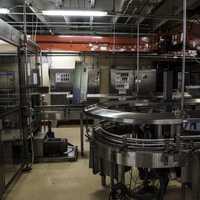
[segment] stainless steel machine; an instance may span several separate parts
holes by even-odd
[[[181,109],[180,103],[181,99],[178,90],[174,93],[173,82],[174,84],[173,70],[169,69],[163,69],[163,74],[162,83],[157,83],[163,86],[162,94],[158,95],[155,89],[157,76],[155,70],[141,70],[139,78],[140,82],[139,91],[131,100],[125,100],[109,101],[89,106],[85,108],[85,114],[95,120],[91,130],[87,135],[90,142],[90,168],[92,168],[94,174],[99,174],[102,179],[102,185],[106,185],[106,177],[110,177],[111,188],[110,199],[150,199],[163,200],[166,193],[168,184],[172,180],[180,180],[184,192],[186,187],[191,189],[192,194],[190,199],[199,200],[200,196],[199,188],[200,182],[199,172],[200,168],[200,130],[199,99],[194,99],[200,95],[197,91],[195,98],[190,94],[184,94],[184,113]],[[185,196],[183,191],[183,198]]]
[[[51,95],[50,93],[51,99],[51,105],[65,105],[70,103],[69,95],[71,95],[73,91],[74,70],[75,69],[50,69],[50,87]],[[68,96],[66,95],[68,94]]]
[[[138,78],[137,75],[137,71],[130,68],[129,69],[125,67],[116,67],[115,69],[111,69],[110,74],[110,92],[111,94],[124,95],[133,95],[134,91],[136,90],[137,80],[138,80],[140,85],[140,89],[139,93],[147,96],[156,91],[156,86],[157,82],[156,78],[157,73],[155,69],[144,69],[139,71]]]
[[[50,91],[51,101],[51,105],[65,105],[71,103],[72,103],[73,96],[74,90],[74,85],[78,83],[80,84],[80,77],[82,80],[81,82],[82,88],[84,84],[87,89],[86,93],[88,98],[95,96],[95,94],[99,94],[100,78],[100,74],[99,69],[95,68],[97,67],[87,66],[86,69],[87,69],[84,74],[84,72],[79,73],[76,69],[81,65],[84,65],[84,63],[76,62],[76,64],[75,69],[50,69]],[[84,77],[86,77],[86,78],[84,81]],[[87,77],[90,77],[89,80]]]
[[[184,117],[176,112],[165,112],[166,104],[144,100],[131,100],[133,101],[113,102],[91,106],[85,109],[86,114],[98,120],[93,129],[92,133],[88,135],[90,142],[90,166],[93,170],[93,174],[101,174],[103,186],[105,184],[106,176],[110,177],[111,186],[116,195],[124,188],[127,183],[125,173],[131,173],[133,168],[137,168],[141,182],[137,188],[130,187],[126,189],[127,193],[121,194],[136,199],[147,199],[147,196],[152,195],[151,199],[163,199],[171,174],[174,174],[173,178],[181,177],[182,172],[182,183],[191,185],[192,192],[192,199],[199,199],[199,190],[197,189],[200,183],[199,174],[199,165],[200,159],[199,155],[200,143],[200,133],[198,129],[192,130],[186,130],[184,125],[195,126],[200,122],[199,118],[194,120],[191,113]],[[186,103],[188,107],[195,106],[195,102],[187,101]],[[190,179],[186,179],[191,168],[193,171],[190,175]],[[175,101],[172,110],[176,109],[178,105]],[[154,185],[157,180],[159,183],[159,187]]]

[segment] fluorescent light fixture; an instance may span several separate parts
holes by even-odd
[[[70,35],[60,35],[57,37],[62,38],[71,38],[75,36]]]
[[[8,14],[10,12],[9,9],[5,8],[0,8],[0,14]]]
[[[92,16],[97,17],[106,16],[108,13],[104,11],[100,11],[88,10],[45,10],[41,12],[45,15],[52,16],[84,16],[88,17]]]
[[[79,38],[81,36],[67,35],[60,35],[57,37],[62,38],[77,38],[75,37]],[[89,35],[90,39],[103,39],[103,37],[101,36],[92,36],[90,37]]]
[[[94,36],[91,38],[98,39],[103,39],[103,37],[101,36]]]

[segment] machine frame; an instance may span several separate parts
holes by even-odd
[[[9,186],[16,176],[20,174],[24,169],[28,169],[30,167],[31,163],[30,153],[29,144],[32,131],[30,121],[31,117],[30,108],[30,89],[27,83],[27,69],[26,56],[31,53],[37,56],[40,51],[39,47],[32,41],[30,40],[27,41],[26,46],[24,40],[24,34],[20,32],[7,23],[0,19],[0,39],[8,43],[17,47],[18,67],[19,85],[20,99],[20,103],[19,107],[10,110],[0,115],[0,121],[2,126],[2,119],[6,116],[16,112],[18,113],[20,126],[20,132],[22,133],[23,151],[23,159],[20,168],[14,174],[10,180],[8,184],[5,184],[4,169],[4,160],[0,159],[0,166],[1,170],[0,177],[0,200],[7,187]],[[4,157],[3,156],[1,140],[1,131],[3,128],[1,125],[0,132],[0,158]]]

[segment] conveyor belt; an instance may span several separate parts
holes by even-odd
[[[133,124],[137,125],[142,124],[169,125],[181,124],[182,123],[182,119],[180,117],[176,117],[175,114],[171,113],[150,113],[124,112],[112,109],[108,109],[100,106],[101,105],[94,105],[89,107],[88,107],[84,110],[86,114],[90,115],[96,118],[99,118],[115,122],[120,122],[128,124]]]

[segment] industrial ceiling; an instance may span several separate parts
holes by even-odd
[[[27,2],[27,25],[29,34],[46,34],[65,35],[63,34],[80,35],[88,34],[95,35],[134,35],[137,31],[137,27],[139,23],[141,33],[149,34],[163,30],[169,30],[181,23],[182,15],[182,0],[174,0],[176,1],[168,0],[31,0]],[[0,7],[10,9],[10,14],[0,16],[1,18],[11,24],[19,30],[23,30],[23,8],[24,0],[0,0]],[[89,10],[91,9],[96,10],[107,11],[109,15],[102,17],[80,17],[58,16],[45,16],[42,14],[42,10],[51,10],[53,9],[70,9]],[[200,0],[189,0],[187,5],[188,13],[188,20],[197,23],[199,22],[199,16]]]

